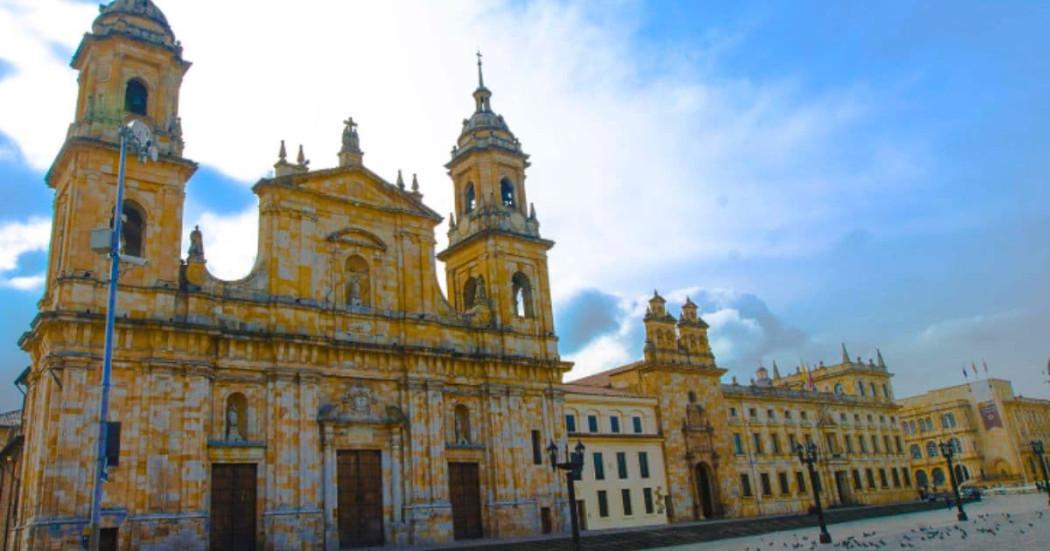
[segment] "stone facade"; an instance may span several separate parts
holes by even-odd
[[[148,0],[118,0],[104,7],[74,57],[80,89],[75,118],[46,180],[55,193],[53,232],[46,287],[37,318],[19,343],[33,361],[28,374],[22,490],[13,544],[25,549],[66,549],[78,546],[90,511],[109,260],[89,248],[90,231],[110,225],[116,189],[119,126],[135,117],[152,127],[160,155],[155,163],[128,158],[122,244],[135,262],[123,265],[118,296],[110,419],[121,424],[119,463],[109,467],[103,502],[103,527],[115,528],[118,548],[205,548],[217,529],[221,496],[214,477],[228,465],[248,465],[255,476],[236,482],[256,495],[247,535],[264,549],[335,548],[357,544],[339,518],[340,482],[348,452],[378,452],[380,487],[379,541],[414,546],[452,540],[458,499],[450,494],[450,463],[474,465],[465,496],[478,502],[480,529],[470,536],[501,537],[540,533],[540,509],[554,510],[553,530],[566,530],[564,486],[547,465],[534,465],[531,434],[538,430],[544,442],[561,440],[564,392],[556,386],[571,365],[559,360],[553,329],[546,252],[554,243],[540,237],[534,210],[526,207],[524,182],[527,157],[502,118],[491,111],[491,93],[479,82],[474,112],[464,124],[449,166],[458,197],[450,247],[442,253],[452,300],[446,300],[437,283],[434,230],[443,219],[424,204],[417,183],[388,182],[364,166],[356,125],[348,120],[337,167],[312,171],[302,154],[293,164],[282,149],[274,174],[253,186],[260,204],[258,254],[252,273],[239,281],[224,281],[209,275],[200,227],[194,231],[188,257],[180,260],[184,190],[197,165],[183,157],[178,102],[181,79],[190,66],[162,13]]]
[[[1031,441],[1050,443],[1050,401],[1016,396],[1009,381],[998,379],[983,379],[966,384],[940,388],[899,401],[903,407],[900,413],[915,477],[918,483],[931,489],[943,490],[950,486],[946,463],[938,446],[942,442],[952,443],[956,448],[955,471],[959,482],[984,486],[1006,484],[1033,483],[1043,477],[1038,457],[1033,454]]]
[[[804,512],[813,504],[809,479],[792,446],[811,441],[818,445],[820,459],[817,469],[825,505],[882,504],[915,498],[897,416],[899,407],[892,401],[891,376],[882,360],[867,363],[845,359],[840,363],[782,377],[775,365],[772,379],[762,367],[750,385],[722,384],[723,369],[716,367],[707,336],[707,325],[697,314],[697,306],[687,299],[677,319],[668,314],[665,300],[656,292],[645,315],[646,339],[642,361],[574,381],[575,385],[618,390],[656,400],[657,429],[663,440],[669,497],[668,518],[673,522],[715,518]]]

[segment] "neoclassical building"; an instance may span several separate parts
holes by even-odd
[[[103,542],[113,547],[323,549],[384,544],[419,545],[475,537],[505,537],[566,529],[564,484],[536,449],[563,440],[561,377],[571,366],[559,358],[552,316],[546,252],[555,244],[542,237],[525,186],[528,157],[503,118],[494,112],[482,75],[447,166],[456,198],[446,250],[435,252],[435,231],[443,218],[425,204],[416,182],[388,181],[364,166],[357,126],[347,121],[336,166],[313,170],[301,153],[293,163],[282,148],[273,175],[254,184],[260,210],[257,260],[248,277],[227,282],[210,275],[200,231],[195,229],[187,258],[180,258],[185,189],[198,165],[184,157],[179,110],[180,85],[190,66],[163,13],[149,0],[117,0],[104,6],[72,58],[80,86],[73,121],[45,181],[54,192],[54,217],[46,285],[36,318],[19,342],[33,362],[25,377],[25,439],[14,545],[26,550],[77,548],[91,501],[109,259],[89,247],[91,231],[110,226],[117,182],[119,127],[135,117],[152,127],[160,154],[156,162],[128,161],[122,237],[124,259],[118,299],[110,420],[119,424],[119,443],[104,486]],[[435,258],[443,259],[449,298],[439,289]]]

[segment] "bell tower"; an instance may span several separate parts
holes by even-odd
[[[478,87],[473,93],[475,111],[463,124],[461,133],[446,165],[454,187],[456,207],[449,220],[449,247],[437,255],[446,265],[447,288],[453,307],[466,314],[481,314],[474,318],[482,325],[518,331],[533,336],[553,339],[554,333],[546,253],[555,243],[541,238],[534,208],[527,202],[525,182],[528,157],[502,117],[492,110],[490,90],[484,85],[480,52],[478,58]]]
[[[179,89],[190,64],[182,58],[182,49],[163,14],[151,0],[117,0],[100,7],[100,13],[74,54],[71,64],[78,72],[79,90],[75,113],[64,143],[46,177],[47,184],[55,190],[53,229],[44,307],[60,307],[59,301],[87,300],[85,294],[58,292],[62,282],[96,282],[107,278],[108,256],[91,251],[90,232],[112,224],[119,159],[119,128],[133,119],[142,120],[151,130],[160,158],[155,162],[143,162],[129,150],[126,168],[122,239],[123,255],[135,262],[122,270],[121,282],[139,286],[174,287],[179,279],[184,184],[196,170],[196,164],[182,157],[183,147],[181,124],[178,113]]]

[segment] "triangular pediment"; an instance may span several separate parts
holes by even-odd
[[[401,189],[383,179],[373,172],[364,167],[342,167],[338,168],[316,171],[295,178],[295,182],[303,188],[318,193],[338,199],[386,210],[396,210],[408,212],[440,221],[442,217],[422,203],[421,196]]]
[[[332,233],[327,236],[328,241],[385,251],[387,247],[383,240],[376,235],[364,229],[352,227],[348,227]]]

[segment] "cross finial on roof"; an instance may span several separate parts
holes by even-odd
[[[482,68],[482,59],[483,55],[480,51],[480,48],[476,52],[478,71],[479,88],[484,88]]]

